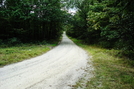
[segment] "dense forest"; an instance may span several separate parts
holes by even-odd
[[[119,53],[122,54],[128,57],[129,58],[133,59],[134,51],[134,11],[133,7],[134,3],[134,0],[82,0],[82,2],[76,2],[75,5],[76,6],[78,10],[74,16],[72,16],[72,18],[69,23],[68,28],[69,30],[67,31],[68,35],[69,35],[76,38],[81,39],[86,43],[91,44],[96,44],[106,48],[112,49],[111,48],[117,49],[122,51]]]
[[[4,43],[9,44],[19,43],[26,42],[42,41],[46,40],[57,39],[61,36],[63,30],[67,29],[67,34],[78,39],[82,39],[85,43],[92,44],[96,44],[110,49],[112,48],[120,50],[122,54],[132,59],[133,59],[134,51],[134,11],[133,7],[134,1],[132,0],[0,0],[0,44]],[[75,7],[76,9],[76,13],[72,15],[68,13],[67,9],[69,8],[73,8]]]
[[[60,3],[62,1],[58,0],[0,0],[0,39],[1,39],[0,41],[7,41],[10,43],[21,42],[40,41],[46,40],[55,39],[59,38],[62,32],[62,29],[65,17],[64,18],[65,11],[61,10],[62,6]]]

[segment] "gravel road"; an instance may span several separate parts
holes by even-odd
[[[88,56],[84,50],[80,48],[76,45],[66,36],[65,32],[64,32],[62,41],[59,45],[48,52],[40,56],[33,58],[17,63],[13,64],[0,68],[0,89],[71,89],[71,86],[74,85],[79,78],[82,77],[85,72],[84,69],[86,68],[87,64],[87,60]]]

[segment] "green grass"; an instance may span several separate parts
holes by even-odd
[[[94,77],[90,78],[92,79],[87,79],[90,81],[86,81],[86,88],[81,88],[84,89],[134,89],[134,61],[126,59],[127,58],[122,57],[122,58],[118,56],[119,54],[119,50],[110,50],[92,45],[83,44],[82,41],[74,39],[73,40],[74,42],[81,47],[86,50],[88,54],[92,56],[93,57],[89,60],[92,60],[94,68],[95,68],[94,73]],[[74,88],[75,89],[79,88],[77,87],[82,87],[82,82],[77,82]]]
[[[55,46],[57,45],[55,44],[44,44],[46,45],[42,44],[38,45],[40,44],[21,44],[20,46],[16,46],[8,47],[9,46],[5,47],[7,46],[3,47],[0,47],[0,67],[2,67],[2,66],[18,62],[23,61],[23,60],[31,58],[42,54],[48,51]]]

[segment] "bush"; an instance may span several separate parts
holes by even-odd
[[[22,43],[21,42],[18,38],[14,37],[12,38],[8,39],[8,44],[13,45]]]

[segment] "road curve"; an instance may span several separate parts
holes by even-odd
[[[71,41],[64,33],[63,36],[62,42],[59,45],[48,52],[40,56],[30,59],[17,63],[6,66],[2,68],[0,68],[0,89],[71,89],[71,85],[75,84],[76,81],[82,76],[84,72],[83,68],[86,68],[88,55],[86,53],[83,49],[80,48]]]

